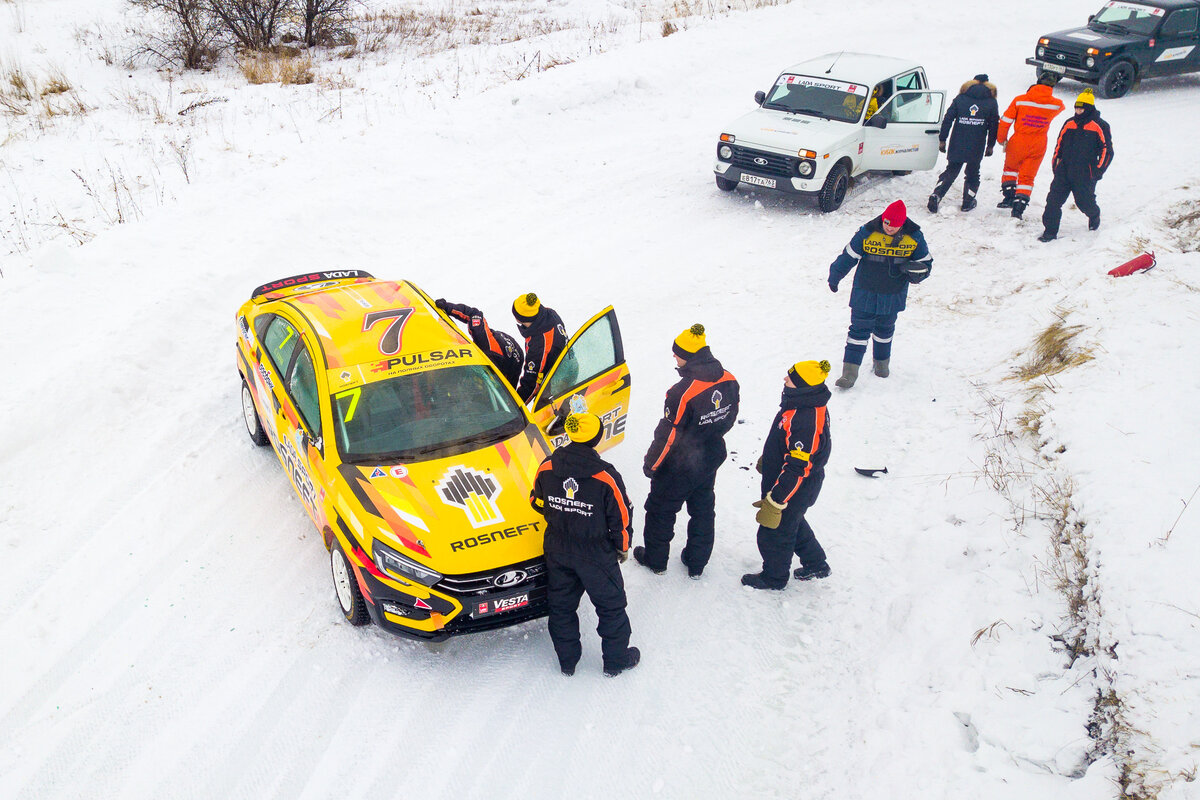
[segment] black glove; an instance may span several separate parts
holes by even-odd
[[[446,309],[447,303],[445,299],[439,298],[434,301],[434,305],[439,309],[444,311]]]
[[[947,149],[946,142],[944,141],[939,141],[939,153],[946,153]]]
[[[989,157],[993,155],[993,147],[989,146],[986,150],[985,153],[985,157]]]
[[[829,287],[831,292],[836,293],[838,290],[838,284],[831,277],[828,282]]]

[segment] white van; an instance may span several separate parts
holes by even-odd
[[[829,212],[841,207],[852,178],[869,171],[907,172],[932,169],[937,162],[939,133],[946,92],[930,90],[924,69],[918,63],[884,56],[844,52],[830,54],[794,65],[779,75],[770,91],[754,94],[758,108],[732,122],[720,136],[714,169],[717,186],[724,191],[734,191],[740,183],[793,194],[815,195],[822,211]]]

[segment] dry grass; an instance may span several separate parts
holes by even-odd
[[[1031,349],[1022,354],[1026,356],[1025,361],[1014,370],[1014,377],[1027,382],[1058,374],[1066,370],[1091,361],[1094,357],[1092,347],[1083,348],[1076,346],[1075,340],[1084,329],[1083,325],[1067,325],[1065,321],[1068,312],[1060,307],[1055,313],[1058,318],[1045,328],[1035,339]]]
[[[316,79],[312,57],[301,56],[290,50],[277,50],[272,52],[246,53],[237,62],[242,73],[249,83],[257,85],[271,83],[277,83],[285,85],[305,85],[313,83]]]
[[[663,20],[661,32],[662,37],[665,38],[679,31],[679,28],[669,20]]]

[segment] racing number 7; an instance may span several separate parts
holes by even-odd
[[[379,350],[385,355],[392,356],[400,351],[403,328],[414,310],[409,307],[404,308],[371,312],[364,315],[363,332],[366,332],[378,322],[382,320],[392,320],[386,329],[379,343]]]

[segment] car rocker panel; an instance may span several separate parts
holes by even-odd
[[[412,284],[377,281],[358,269],[312,273],[259,286],[236,315],[238,367],[253,400],[258,419],[296,493],[329,549],[335,546],[343,553],[373,622],[394,633],[433,641],[461,633],[495,628],[546,615],[546,578],[543,557],[544,520],[528,503],[534,473],[553,445],[491,363],[427,297]],[[426,456],[420,448],[373,457],[371,447],[382,436],[403,425],[427,425],[420,431],[470,423],[472,407],[464,398],[487,398],[512,418],[480,439],[453,434]],[[620,376],[627,401],[628,371],[623,362],[574,390],[570,401],[612,394]],[[436,388],[454,375],[467,375],[475,382],[439,398],[421,380]],[[375,392],[405,392],[401,406],[386,407]],[[446,402],[422,418],[421,403]],[[454,415],[462,411],[469,423],[460,423]]]

